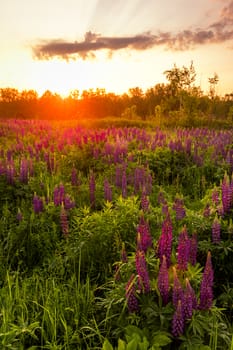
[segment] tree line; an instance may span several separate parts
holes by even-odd
[[[128,93],[118,95],[114,93],[109,93],[104,89],[94,89],[85,90],[80,93],[78,89],[71,91],[68,97],[62,98],[59,94],[46,90],[40,98],[35,90],[23,90],[21,92],[14,88],[0,88],[0,118],[41,119],[57,120],[71,119],[80,120],[84,118],[100,118],[112,116],[125,118],[129,119],[140,118],[144,120],[154,118],[161,119],[169,121],[183,119],[189,124],[194,124],[194,120],[205,119],[226,121],[231,124],[233,121],[233,93],[227,94],[223,97],[218,96],[217,92],[218,76],[216,73],[209,79],[209,92],[204,94],[200,87],[195,84],[196,73],[192,61],[189,67],[177,67],[175,64],[171,69],[164,72],[168,83],[157,84],[153,87],[147,89],[144,93],[140,87],[129,88]]]

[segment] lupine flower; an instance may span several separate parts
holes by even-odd
[[[35,213],[38,214],[43,211],[43,200],[35,194],[33,198],[33,208]]]
[[[15,168],[14,161],[12,160],[10,160],[7,165],[6,170],[6,176],[8,184],[12,185],[14,184]]]
[[[174,337],[178,337],[182,335],[184,331],[185,322],[183,313],[182,308],[182,301],[180,300],[179,299],[176,310],[173,316],[172,323],[172,333]]]
[[[123,263],[126,263],[128,260],[126,251],[124,241],[122,244],[121,255],[121,259]]]
[[[65,209],[63,205],[61,206],[60,217],[60,221],[62,232],[65,237],[68,237],[69,231],[69,226],[67,214]]]
[[[193,311],[193,310],[197,309],[197,301],[195,293],[189,282],[188,278],[186,278],[186,287],[184,291],[183,298],[182,307],[183,305],[183,311],[185,319],[191,319]]]
[[[61,205],[64,201],[65,195],[65,190],[63,184],[59,184],[61,185],[55,187],[54,190],[53,196],[54,198],[54,205],[57,206]]]
[[[151,237],[149,225],[145,220],[143,216],[141,216],[139,224],[137,230],[139,238],[138,236],[137,240],[138,238],[138,245],[140,245],[141,246],[137,248],[140,250],[144,250],[142,251],[146,252],[148,248],[152,246],[152,237]]]
[[[207,203],[204,209],[203,214],[204,217],[209,217],[210,215],[210,205],[211,204]]]
[[[161,263],[163,259],[163,255],[165,255],[167,264],[169,268],[171,262],[172,242],[172,225],[171,220],[169,216],[168,215],[164,221],[163,220],[162,227],[162,232],[158,242],[158,247],[157,254],[160,260]]]
[[[197,258],[197,252],[198,248],[197,235],[196,233],[193,233],[189,241],[190,241],[189,258],[189,260],[190,264],[194,266],[196,264]]]
[[[63,201],[64,207],[66,210],[69,210],[75,207],[75,203],[68,194],[66,194]]]
[[[95,178],[94,174],[91,174],[89,182],[89,187],[90,199],[90,203],[91,207],[95,207],[95,188],[96,190]]]
[[[224,214],[228,212],[230,208],[231,202],[231,192],[230,185],[229,176],[225,173],[221,186],[222,196],[222,202],[223,210]]]
[[[135,261],[136,269],[138,276],[138,289],[144,293],[148,293],[150,290],[150,281],[146,263],[145,255],[143,251],[137,250],[136,253]]]
[[[169,277],[167,264],[166,257],[167,256],[163,255],[162,262],[159,269],[158,278],[158,289],[162,298],[163,302],[166,305],[168,303],[169,297]]]
[[[77,169],[73,167],[71,173],[71,182],[72,186],[77,186],[78,182],[77,177]]]
[[[148,212],[149,210],[149,199],[145,192],[146,191],[143,191],[141,197],[141,207],[144,212]]]
[[[221,225],[217,216],[218,215],[216,215],[213,222],[212,227],[212,242],[215,243],[220,243],[220,235]]]
[[[126,171],[127,170],[123,169],[122,178],[122,197],[125,198],[127,197],[127,178]]]
[[[173,284],[172,297],[172,301],[175,308],[177,307],[178,303],[179,300],[183,300],[183,295],[184,295],[182,286],[180,281],[177,275],[176,269],[177,268],[173,267]]]
[[[139,309],[139,305],[138,300],[136,294],[136,289],[135,276],[136,275],[132,274],[129,280],[126,285],[125,289],[126,291],[126,297],[128,309],[130,313],[137,312]]]
[[[179,220],[183,219],[185,217],[186,213],[184,206],[183,199],[179,198],[175,198],[175,200],[172,209],[173,207],[173,211],[174,209],[176,213],[176,219]]]
[[[111,202],[112,200],[112,190],[109,182],[108,179],[105,179],[104,182],[104,197],[105,201]]]
[[[29,182],[28,181],[28,174],[29,172],[28,163],[27,159],[22,159],[20,165],[20,172],[19,176],[20,182],[25,183]]]
[[[214,189],[212,193],[212,201],[215,206],[218,206],[220,202],[219,199],[219,193],[217,189],[218,188],[214,188]]]
[[[211,254],[212,253],[208,252],[206,263],[202,278],[200,289],[200,299],[199,308],[204,310],[208,309],[212,306],[213,300],[213,281],[214,275],[211,258]]]
[[[22,213],[19,209],[16,216],[17,221],[20,222],[22,221],[23,217]]]
[[[187,231],[186,226],[184,226],[180,234],[178,239],[177,256],[178,269],[181,270],[187,270],[188,261],[189,261],[190,246],[190,242],[189,240]]]

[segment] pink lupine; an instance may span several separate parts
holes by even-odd
[[[167,264],[167,260],[165,255],[163,255],[161,264],[159,269],[158,278],[158,289],[162,298],[162,300],[165,305],[168,303],[169,299],[169,276]]]
[[[141,207],[143,211],[144,212],[148,212],[149,210],[149,199],[145,192],[146,191],[143,191],[141,197]]]
[[[43,201],[40,197],[35,194],[34,193],[33,202],[33,207],[35,214],[38,214],[43,211],[44,206]]]
[[[173,207],[173,211],[174,209],[176,213],[176,219],[179,220],[183,219],[185,217],[186,213],[184,206],[183,199],[179,198],[175,198],[174,203],[172,209]]]

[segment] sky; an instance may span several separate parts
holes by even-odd
[[[219,78],[217,89],[219,95],[233,92],[233,0],[86,0],[1,0],[0,5],[0,88],[11,87],[21,90],[35,89],[40,95],[47,90],[67,96],[71,90],[77,89],[81,92],[86,89],[105,88],[107,92],[123,93],[134,87],[139,87],[145,90],[159,83],[167,83],[164,71],[175,67],[189,67],[192,61],[197,74],[195,84],[207,93],[209,86],[208,79],[217,73]]]

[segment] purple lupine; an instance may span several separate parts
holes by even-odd
[[[135,261],[136,269],[138,276],[138,287],[140,291],[144,293],[148,293],[150,290],[150,283],[149,274],[147,268],[145,256],[144,252],[140,250],[137,250],[136,252]]]
[[[122,174],[122,182],[121,186],[122,190],[122,197],[125,198],[127,197],[127,177],[126,170],[124,167]]]
[[[13,159],[9,161],[8,162],[6,169],[6,176],[8,184],[12,185],[14,184],[15,168],[14,161]]]
[[[105,179],[104,182],[104,197],[105,201],[112,202],[112,189],[108,180],[109,179]]]
[[[23,220],[23,216],[21,211],[19,209],[16,216],[17,221],[20,222]]]
[[[95,206],[95,194],[96,186],[95,177],[93,173],[92,173],[89,180],[89,189],[90,201],[90,205],[93,209]]]
[[[77,173],[77,169],[73,167],[71,173],[71,182],[72,186],[77,186],[78,182]]]
[[[35,194],[34,193],[33,202],[33,209],[36,215],[37,214],[38,214],[43,211],[44,204],[43,206],[43,201],[40,197]]]
[[[200,298],[199,309],[205,310],[209,309],[212,305],[213,301],[213,283],[214,275],[211,258],[211,255],[210,250],[207,255],[207,258],[205,267],[202,278],[200,289]]]
[[[177,306],[177,307],[173,316],[172,323],[172,333],[174,337],[178,337],[182,335],[184,331],[185,322],[184,317],[184,316],[182,308],[182,302],[183,301],[179,300]]]
[[[208,217],[210,216],[210,205],[208,202],[205,207],[203,212],[203,216],[207,218]]]
[[[197,234],[195,233],[193,233],[189,241],[190,241],[189,245],[190,243],[189,256],[189,260],[190,264],[194,266],[196,264],[197,260],[197,253],[198,247]]]
[[[59,184],[61,185],[55,187],[54,190],[53,197],[54,201],[54,205],[57,206],[61,205],[64,201],[65,193],[64,185],[63,184]]]
[[[138,227],[137,228],[138,235],[137,240],[138,240],[138,244],[140,247],[138,246],[138,249],[142,250],[145,252],[146,252],[148,248],[152,246],[152,239],[148,222],[146,222],[143,216],[141,216]]]
[[[173,284],[172,297],[172,301],[175,308],[177,307],[178,303],[179,300],[183,300],[183,296],[184,294],[182,286],[180,281],[177,275],[176,269],[177,268],[173,267]]]
[[[26,159],[21,159],[20,166],[20,171],[19,178],[20,182],[25,183],[25,184],[28,183],[28,175],[29,171],[28,160]]]
[[[169,297],[169,276],[167,264],[167,260],[165,255],[163,255],[161,264],[160,265],[158,276],[158,289],[162,298],[162,300],[165,305],[168,303]]]
[[[171,220],[169,216],[168,215],[164,221],[163,220],[162,227],[162,232],[158,242],[157,256],[159,257],[161,263],[163,259],[163,255],[165,255],[167,264],[169,268],[171,262],[172,242],[172,225]]]
[[[231,191],[229,177],[226,172],[222,181],[221,188],[222,201],[223,211],[225,215],[229,210],[231,205]]]
[[[74,202],[68,194],[67,193],[64,197],[63,204],[64,204],[64,208],[67,210],[69,210],[75,207],[75,200]]]
[[[67,238],[69,233],[69,226],[67,214],[65,209],[63,205],[61,206],[60,217],[60,221],[62,232],[65,238]]]
[[[218,189],[215,187],[212,193],[212,201],[215,206],[218,206],[220,204],[219,195]]]
[[[128,260],[126,251],[124,242],[122,243],[121,256],[121,261],[124,263],[126,263]]]
[[[185,319],[191,319],[193,312],[193,310],[197,309],[197,301],[195,293],[188,279],[189,278],[186,278],[185,285],[186,285],[185,288],[182,301],[183,311]]]
[[[179,198],[175,198],[174,203],[172,208],[176,213],[176,219],[179,220],[183,219],[185,217],[186,213],[184,206],[183,199]]]
[[[184,226],[180,234],[179,233],[177,252],[177,259],[178,269],[183,271],[187,270],[188,263],[189,259],[190,251],[190,242],[187,231],[186,226]]]
[[[219,220],[217,216],[218,215],[216,215],[213,221],[212,228],[212,242],[216,244],[220,243],[220,235],[221,225]]]
[[[149,199],[145,192],[146,191],[143,191],[141,197],[141,207],[143,211],[144,212],[148,212],[149,210]]]
[[[136,289],[135,276],[133,273],[127,283],[125,288],[126,292],[126,298],[128,309],[130,313],[137,312],[139,309],[139,303],[136,294]]]

